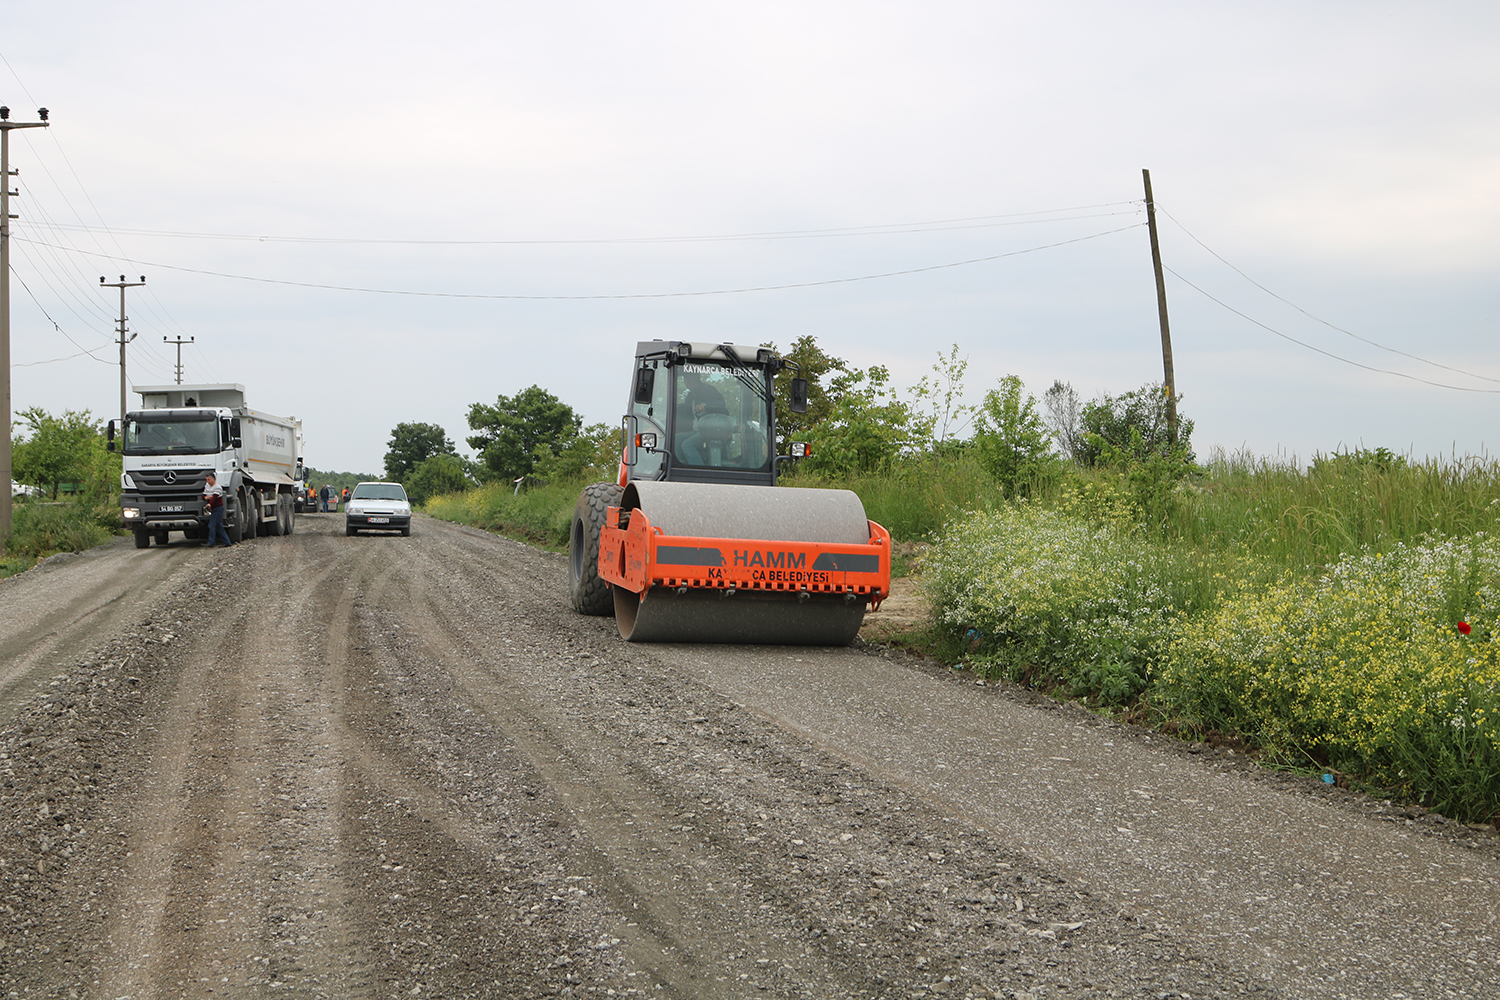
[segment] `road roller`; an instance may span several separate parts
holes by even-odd
[[[614,615],[621,636],[628,641],[825,645],[849,644],[856,636],[865,613],[890,594],[891,544],[887,530],[866,518],[862,502],[852,491],[778,487],[773,378],[784,370],[796,376],[797,364],[764,347],[656,340],[637,344],[618,480],[587,485],[576,504],[570,535],[569,570],[572,606],[581,614]],[[807,380],[790,379],[790,409],[806,412]]]

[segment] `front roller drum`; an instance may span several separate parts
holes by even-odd
[[[849,645],[857,636],[868,602],[854,595],[801,593],[790,591],[739,591],[727,597],[724,591],[705,588],[687,588],[686,594],[669,587],[652,587],[643,597],[623,587],[613,586],[614,609],[619,633],[627,641],[810,645]]]

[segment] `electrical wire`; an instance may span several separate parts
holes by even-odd
[[[1138,200],[1005,215],[981,216],[923,222],[823,229],[692,236],[575,239],[493,240],[381,239],[331,237],[300,237],[127,229],[109,229],[108,233],[154,237],[274,243],[360,245],[504,246],[657,244],[827,238],[876,235],[895,235],[1071,221],[1139,214],[1140,210],[1099,212],[1083,215],[1060,215],[1064,213],[1142,204]],[[89,226],[79,225],[76,231],[93,232]]]
[[[1157,203],[1156,208],[1202,248],[1258,289],[1322,325],[1375,348],[1438,368],[1476,379],[1500,384],[1500,378],[1491,377],[1430,360],[1404,351],[1386,346],[1343,328],[1319,317],[1257,281],[1203,242]]]
[[[850,283],[929,272],[994,261],[1088,241],[1142,227],[1146,223],[1134,223],[1129,226],[1030,248],[953,262],[865,275],[803,282],[734,288],[672,292],[565,295],[540,295],[439,292],[347,286],[276,279],[191,268],[157,262],[138,262],[145,266],[231,279],[304,288],[415,297],[491,300],[608,300],[695,297],[796,289]],[[115,260],[111,255],[77,249],[73,252]],[[23,242],[32,242],[21,237],[12,237]]]
[[[72,344],[81,350],[78,354],[71,355],[67,358],[55,359],[48,361],[24,363],[13,363],[13,367],[27,367],[35,365],[51,363],[62,360],[69,360],[81,356],[88,356],[101,363],[108,364],[114,364],[94,356],[93,352],[104,348],[86,349],[69,335],[47,312],[21,276],[12,268],[12,273],[42,313],[58,333],[62,334]]]
[[[1248,315],[1217,298],[1169,267],[1163,267],[1166,271],[1207,298],[1229,311],[1255,325],[1281,338],[1337,361],[1372,372],[1392,375],[1431,386],[1458,391],[1488,394],[1500,394],[1500,389],[1490,389],[1458,386],[1432,381],[1407,373],[1375,367],[1345,358],[1290,336]]]

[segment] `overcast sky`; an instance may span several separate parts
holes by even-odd
[[[967,359],[971,400],[1015,372],[1038,397],[1058,378],[1088,397],[1161,380],[1162,362],[1140,169],[1149,167],[1159,209],[1178,387],[1200,457],[1216,446],[1291,457],[1361,446],[1440,456],[1488,453],[1500,443],[1500,4],[1116,2],[366,3],[9,3],[0,42],[0,100],[22,121],[49,107],[51,128],[11,132],[13,199],[13,408],[118,410],[117,292],[97,279],[147,276],[129,295],[131,384],[172,382],[175,351],[163,338],[197,338],[182,354],[186,381],[243,382],[253,407],[304,419],[308,462],[322,469],[379,473],[392,427],[403,421],[438,423],[462,446],[469,404],[540,384],[592,421],[615,423],[624,408],[635,341],[655,338],[789,344],[806,333],[855,366],[888,365],[901,386],[916,382],[953,343]]]

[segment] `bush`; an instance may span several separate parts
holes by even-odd
[[[13,512],[13,531],[5,541],[5,555],[34,561],[57,552],[79,552],[102,544],[112,538],[111,524],[118,524],[119,512],[117,508],[102,507],[85,499],[71,502],[54,503],[30,502],[16,505]]]
[[[1123,704],[1143,690],[1170,647],[1173,624],[1182,610],[1179,584],[1194,573],[1174,564],[1169,555],[1128,530],[1094,525],[1057,511],[1024,502],[989,512],[975,512],[952,523],[927,557],[925,587],[935,609],[937,626],[969,647],[972,664],[986,672],[1106,704]]]
[[[1283,760],[1321,764],[1418,798],[1456,819],[1488,820],[1500,806],[1500,542],[1482,534],[1463,540],[1438,538],[1345,558],[1316,579],[1287,579],[1274,587],[1243,591],[1178,635],[1162,677],[1162,693],[1172,707],[1206,728],[1242,733]]]

